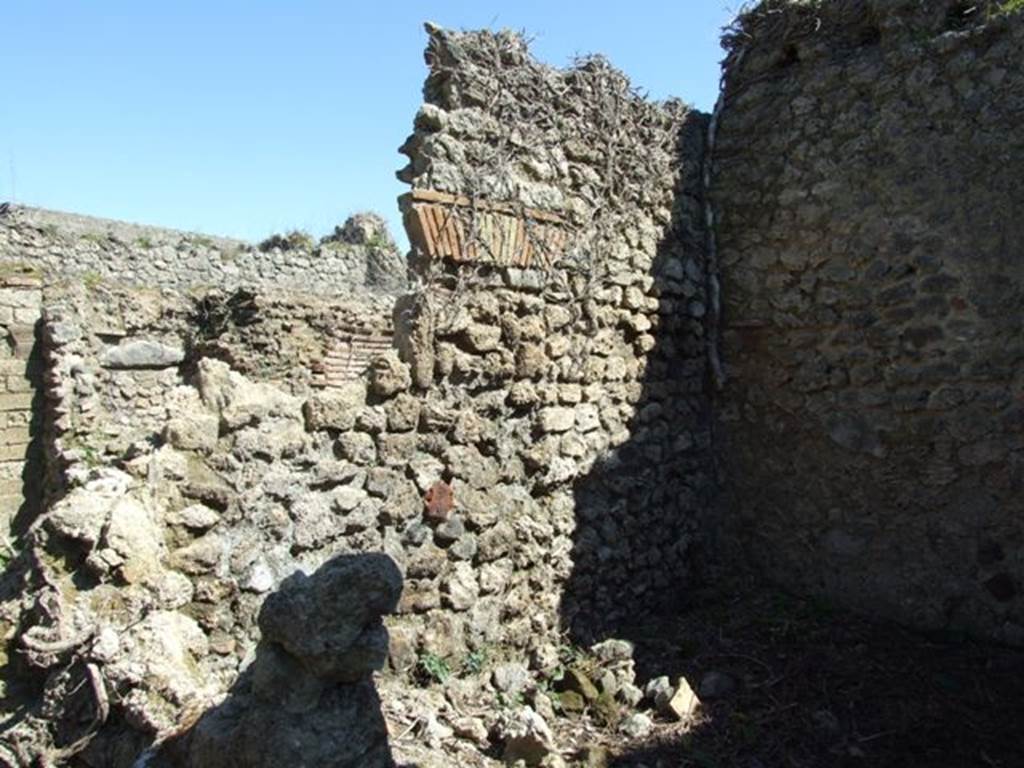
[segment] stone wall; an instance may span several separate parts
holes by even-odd
[[[230,364],[236,371],[276,387],[289,396],[307,397],[314,392],[329,392],[366,377],[372,355],[380,350],[382,338],[390,347],[392,297],[372,293],[330,300],[293,294],[212,291],[189,296],[173,290],[143,289],[104,284],[75,283],[53,284],[47,288],[43,323],[44,351],[37,356],[47,358],[47,433],[51,451],[49,491],[56,496],[65,485],[67,469],[76,465],[80,472],[94,467],[125,462],[162,439],[169,417],[188,404],[176,400],[181,388],[193,380],[199,359],[214,358]],[[341,347],[349,350],[343,370],[324,369]]]
[[[690,573],[692,544],[713,488],[706,372],[704,234],[699,227],[704,119],[679,104],[654,105],[635,95],[623,76],[596,58],[563,72],[537,64],[514,34],[454,34],[431,29],[427,99],[409,144],[415,196],[406,202],[419,285],[394,308],[396,351],[380,353],[364,368],[337,362],[377,351],[391,330],[373,307],[291,299],[250,291],[183,294],[91,283],[50,289],[44,316],[52,459],[60,492],[25,542],[23,579],[40,584],[0,603],[0,632],[4,638],[101,637],[76,651],[81,666],[55,671],[60,657],[31,653],[29,665],[50,675],[19,727],[0,746],[47,742],[54,723],[73,730],[75,711],[62,690],[89,690],[83,675],[93,663],[120,699],[79,759],[86,765],[129,766],[142,750],[169,738],[231,688],[259,639],[256,617],[266,597],[297,571],[312,573],[338,554],[385,551],[400,568],[405,585],[391,629],[390,665],[402,675],[428,655],[458,667],[472,650],[528,661],[538,670],[553,670],[564,629],[577,641],[626,632],[641,613],[680,595]],[[33,672],[11,661],[1,677],[10,687]],[[479,93],[503,93],[497,101],[477,102]]]
[[[504,639],[536,645],[563,626],[580,639],[611,632],[622,635],[643,611],[681,594],[692,564],[690,548],[712,491],[709,402],[706,392],[705,261],[700,179],[705,117],[676,102],[653,104],[636,95],[625,77],[599,58],[588,58],[563,71],[537,64],[520,37],[509,33],[452,33],[428,26],[426,101],[415,119],[416,130],[402,149],[411,161],[398,175],[414,187],[402,202],[421,289],[402,306],[399,343],[424,409],[417,448],[440,497],[452,493],[454,509],[431,521],[430,540],[447,549],[448,529],[465,527],[481,545],[477,554],[443,568],[439,596],[436,573],[411,571],[406,593],[415,612],[436,605],[474,610],[490,604],[499,612]],[[445,571],[465,572],[458,595],[444,594]]]
[[[47,506],[18,540],[19,553],[5,574],[0,595],[0,691],[11,706],[23,706],[27,717],[0,738],[0,757],[34,755],[61,744],[61,734],[78,732],[76,707],[92,705],[89,691],[118,691],[118,702],[101,730],[82,742],[82,765],[130,767],[143,750],[178,733],[230,690],[259,639],[256,618],[267,594],[297,572],[311,573],[340,552],[378,552],[396,540],[380,522],[403,513],[396,500],[386,509],[380,497],[390,478],[370,474],[366,454],[344,453],[365,448],[357,433],[342,439],[324,425],[324,403],[358,426],[383,424],[384,412],[367,405],[367,369],[354,365],[343,376],[325,381],[317,366],[344,331],[345,338],[391,337],[391,299],[372,296],[335,300],[246,292],[183,295],[174,291],[75,283],[48,285],[39,334],[46,389]],[[423,502],[412,489],[404,514],[418,514]]]
[[[714,192],[724,284],[726,346],[731,382],[719,407],[729,448],[732,531],[746,544],[746,553],[773,577],[802,591],[817,592],[865,612],[932,629],[967,630],[1005,641],[1024,642],[1024,535],[1021,490],[1024,473],[1024,337],[1021,193],[1024,170],[1024,81],[1019,58],[1024,31],[1021,15],[1000,14],[996,3],[834,1],[826,3],[767,2],[741,17],[729,40],[724,99],[714,157]]]
[[[26,207],[15,207],[0,217],[0,262],[24,264],[58,280],[71,273],[91,282],[114,282],[156,288],[186,289],[191,287],[228,289],[240,286],[341,296],[354,290],[401,291],[406,285],[406,265],[380,217],[359,213],[318,243],[302,233],[271,238],[257,246],[247,242]]]

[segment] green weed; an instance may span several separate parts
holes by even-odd
[[[419,656],[417,667],[417,671],[421,681],[427,684],[434,683],[444,684],[451,677],[451,669],[447,661],[438,655],[431,653],[424,653]]]
[[[486,665],[488,658],[488,653],[485,648],[481,648],[469,653],[464,660],[462,666],[462,676],[474,676],[480,674]]]

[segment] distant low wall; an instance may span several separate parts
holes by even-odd
[[[332,237],[317,244],[307,238],[279,239],[277,243],[260,247],[241,241],[32,208],[16,207],[0,218],[0,262],[24,263],[57,280],[74,273],[89,281],[113,281],[125,284],[167,288],[229,288],[242,286],[339,296],[353,290],[396,291],[406,287],[406,263],[384,228],[383,220],[363,214],[354,217]]]

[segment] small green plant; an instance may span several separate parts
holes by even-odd
[[[102,281],[102,276],[98,273],[94,271],[87,271],[82,276],[82,283],[89,289],[95,289]]]
[[[495,698],[497,705],[501,708],[505,709],[522,707],[525,702],[522,692],[511,693],[497,692]]]
[[[3,537],[3,539],[0,543],[0,571],[4,571],[8,566],[16,557],[18,553],[10,541],[7,537]]]
[[[1019,12],[1024,10],[1024,0],[1005,0],[996,8],[996,15],[1010,14]]]
[[[585,651],[575,644],[569,643],[559,645],[558,652],[560,662],[565,666],[572,666],[578,664],[584,660],[587,655]]]
[[[99,245],[105,244],[109,239],[106,234],[97,232],[87,232],[80,235],[81,240]]]
[[[434,683],[444,684],[451,677],[451,669],[447,661],[441,657],[433,653],[425,652],[419,658],[417,665],[417,671],[422,682],[429,684]]]
[[[375,232],[369,236],[366,241],[366,246],[372,249],[383,249],[389,247],[389,241],[387,235],[383,232]]]
[[[488,651],[484,648],[480,648],[468,654],[464,660],[461,671],[463,676],[474,676],[480,674],[486,665],[488,658]]]
[[[135,245],[140,248],[148,250],[153,248],[154,246],[153,242],[149,238],[144,236],[139,236],[135,241]]]
[[[83,444],[82,449],[83,460],[85,461],[86,465],[92,468],[97,467],[102,463],[100,457],[95,448],[87,444]]]

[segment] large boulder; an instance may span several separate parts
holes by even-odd
[[[383,666],[387,653],[387,634],[380,617],[396,610],[402,587],[402,575],[390,557],[382,554],[337,556],[311,576],[296,574],[282,583],[280,590],[267,598],[259,614],[259,624],[264,640],[279,644],[316,676],[336,682],[350,682],[363,678]]]

